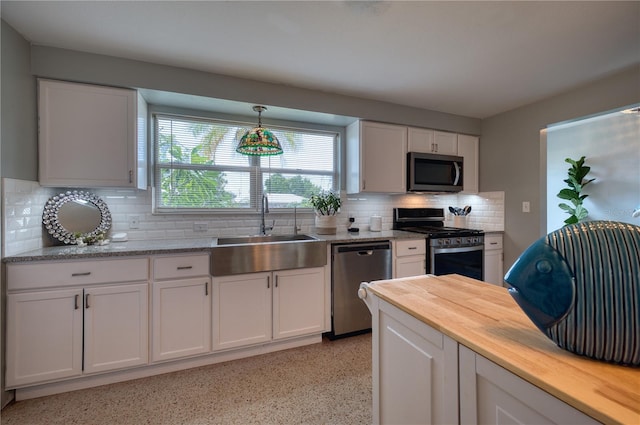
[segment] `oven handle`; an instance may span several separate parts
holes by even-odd
[[[484,245],[477,245],[475,246],[446,248],[432,247],[432,254],[453,253],[460,253],[465,252],[480,251],[484,250]]]

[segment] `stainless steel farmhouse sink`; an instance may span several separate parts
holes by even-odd
[[[261,243],[280,242],[289,242],[313,240],[318,240],[310,235],[296,234],[298,235],[270,235],[260,236],[262,235],[250,236],[226,237],[217,239],[217,245],[228,245]]]
[[[219,238],[212,244],[211,261],[211,275],[218,276],[300,268],[319,267],[327,264],[327,255],[326,242],[307,235],[268,235],[266,236],[246,236]]]

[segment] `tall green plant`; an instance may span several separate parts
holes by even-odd
[[[591,168],[584,165],[585,158],[583,155],[578,161],[568,158],[564,161],[572,165],[568,170],[568,178],[563,181],[570,187],[561,190],[556,196],[562,199],[570,201],[571,205],[562,202],[558,206],[571,216],[564,221],[565,224],[573,224],[585,219],[588,215],[588,210],[583,207],[583,201],[588,195],[582,194],[583,188],[596,179],[585,179]]]

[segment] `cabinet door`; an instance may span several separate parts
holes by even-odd
[[[462,135],[458,135],[458,155],[464,157],[463,176],[463,192],[477,194],[479,190],[479,168],[478,164],[479,160],[479,138],[474,136]]]
[[[501,235],[485,235],[484,248],[484,282],[491,283],[496,285],[503,286],[504,281],[503,278],[504,274],[503,267],[503,249],[502,247],[503,239]]]
[[[434,139],[433,143],[434,147],[431,153],[441,154],[442,155],[458,155],[458,135],[455,133],[442,132],[438,131],[434,131]]]
[[[136,187],[136,123],[137,99],[136,92],[132,90],[55,81],[39,80],[39,182],[44,186],[89,187]]]
[[[104,371],[139,365],[148,363],[148,283],[112,286],[102,286],[84,289],[84,340],[85,362],[84,371],[88,373]]]
[[[273,334],[274,339],[311,334],[319,334],[324,330],[325,308],[325,289],[324,268],[287,270],[274,273],[273,307],[274,311]]]
[[[459,354],[460,360],[460,423],[465,424],[576,424],[587,425],[600,423],[537,387],[520,378],[503,368],[461,345]]]
[[[435,151],[434,140],[434,130],[427,129],[408,127],[408,147],[407,151],[410,152],[431,153]]]
[[[209,352],[211,347],[211,286],[209,277],[201,277],[181,280],[157,282],[153,282],[152,299],[152,324],[153,328],[152,361],[164,360]]]
[[[425,255],[416,256],[402,257],[396,259],[396,278],[408,277],[412,276],[423,275],[425,274],[425,267],[426,259]]]
[[[82,289],[59,290],[7,295],[7,313],[6,384],[8,388],[80,375],[82,371]]]
[[[457,343],[441,333],[385,302],[380,301],[378,314],[372,314],[375,320],[374,329],[373,380],[374,401],[373,408],[373,422],[384,424],[423,424],[458,423],[458,408]]]
[[[272,334],[272,300],[271,293],[272,277],[270,272],[213,278],[213,349],[217,350],[255,344],[271,340]]]
[[[361,189],[364,192],[395,193],[406,193],[406,157],[407,127],[377,123],[363,122],[361,129],[361,144],[360,148],[362,176]]]

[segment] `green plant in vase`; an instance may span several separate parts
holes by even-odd
[[[562,199],[570,201],[571,205],[567,203],[560,203],[558,206],[571,216],[564,221],[565,224],[573,224],[585,219],[588,215],[588,210],[583,205],[583,200],[589,196],[582,194],[584,187],[596,179],[586,179],[587,174],[590,172],[590,167],[584,165],[585,159],[583,155],[578,161],[568,158],[564,161],[572,165],[568,170],[568,178],[563,181],[570,187],[561,190],[556,196]]]
[[[341,201],[340,196],[331,191],[323,191],[318,194],[311,195],[310,202],[314,209],[317,215],[335,215],[338,211],[341,206]]]
[[[315,226],[317,234],[335,234],[337,230],[336,218],[335,216],[341,206],[341,200],[339,195],[331,191],[323,191],[318,194],[315,194],[310,197],[310,203],[314,209],[316,214],[315,221]]]

